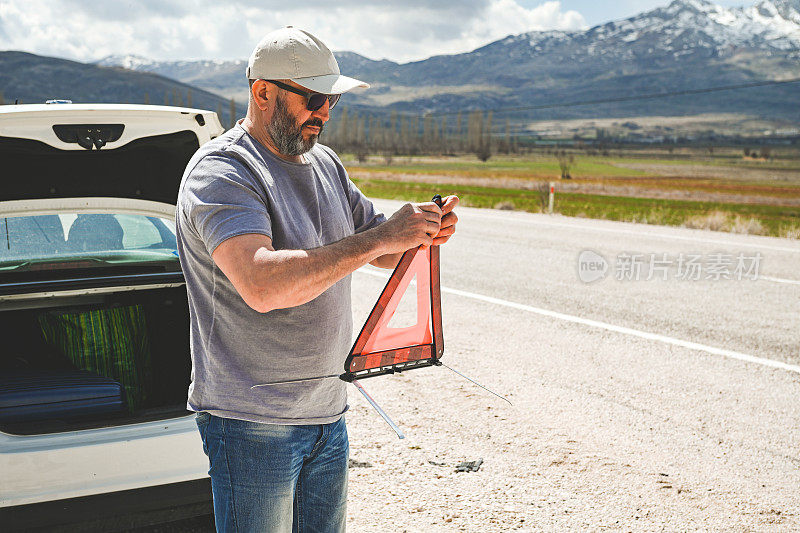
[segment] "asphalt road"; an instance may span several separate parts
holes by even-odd
[[[351,448],[348,524],[349,531],[771,531],[800,531],[800,241],[514,212],[459,208],[458,234],[441,250],[445,344],[444,362],[510,398],[512,407],[441,367],[364,380],[365,387],[405,431],[407,439],[400,441],[352,387],[348,420]],[[366,267],[353,276],[354,319],[357,333],[384,284],[388,272]],[[588,284],[579,277],[579,255],[589,249],[607,262],[606,276]],[[757,261],[757,279],[737,279],[736,262],[739,254],[750,267]],[[699,280],[685,279],[687,270],[677,262],[699,255]],[[478,472],[456,473],[458,462],[484,459]],[[168,531],[208,531],[208,522],[201,520]],[[651,253],[667,267],[648,280]],[[375,203],[389,214],[402,204],[378,199]],[[639,277],[628,267],[640,260]]]
[[[352,530],[564,530],[800,530],[800,298],[800,242],[783,239],[503,211],[460,209],[457,235],[442,249],[443,309],[446,347],[444,361],[512,399],[513,408],[440,367],[368,380],[363,384],[406,431],[408,439],[399,441],[353,390],[348,418],[352,458],[371,466],[351,469],[349,524]],[[353,275],[355,329],[359,328],[385,282],[385,273],[369,267]],[[605,278],[587,284],[579,276],[579,255],[588,249],[603,257],[609,266]],[[684,279],[677,266],[680,255],[702,263],[698,280]],[[454,473],[455,463],[480,457],[485,461],[478,473]],[[402,204],[376,199],[376,204],[389,214]],[[663,262],[648,281],[651,253]],[[639,280],[628,267],[640,253]],[[745,267],[758,266],[746,273],[735,270],[740,255]]]

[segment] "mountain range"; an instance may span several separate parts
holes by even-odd
[[[226,97],[171,78],[148,72],[140,72],[119,67],[105,67],[57,58],[41,56],[19,51],[0,52],[0,96],[5,103],[42,103],[50,99],[67,99],[77,103],[144,103],[185,106],[217,111],[223,120],[223,124],[228,124],[230,113],[230,100]],[[236,109],[237,117],[244,114],[247,105],[237,104]]]
[[[543,106],[600,99],[615,99],[644,94],[684,91],[764,81],[800,78],[800,0],[761,0],[750,7],[726,8],[704,0],[675,0],[668,5],[622,20],[610,22],[579,31],[535,31],[506,37],[464,54],[435,55],[423,60],[404,63],[370,59],[353,52],[335,52],[342,72],[370,82],[372,89],[350,93],[339,104],[385,113],[388,109],[417,114]],[[496,111],[494,120],[527,123],[534,120],[665,115],[738,114],[795,126],[800,123],[800,82],[780,85],[644,100],[532,110]],[[119,75],[144,74],[170,80],[225,98],[235,98],[243,109],[247,101],[246,61],[156,61],[134,56],[109,56],[89,66]],[[4,56],[0,52],[0,88],[9,99],[10,94],[3,84]],[[214,101],[209,108],[216,109],[220,104]]]
[[[800,77],[800,0],[765,0],[746,8],[726,8],[704,0],[675,0],[671,4],[623,20],[610,22],[580,31],[535,31],[507,37],[467,53],[434,56],[424,60],[401,64],[386,60],[372,60],[352,52],[336,52],[341,71],[372,83],[372,89],[349,95],[345,101],[355,105],[417,113],[530,106],[730,85],[758,81]],[[586,116],[673,115],[739,112],[765,118],[800,122],[800,83],[674,98],[505,114],[515,119],[577,118]],[[161,74],[245,102],[248,88],[243,75],[247,61],[191,61],[158,62],[142,58],[111,56],[98,63]]]

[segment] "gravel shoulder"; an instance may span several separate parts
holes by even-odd
[[[401,442],[351,386],[348,419],[351,454],[348,524],[351,531],[725,531],[787,531],[800,529],[800,404],[800,375],[519,311],[450,294],[444,294],[445,362],[510,398],[513,407],[441,367],[366,380],[363,385],[405,431],[407,438]],[[769,358],[774,345],[787,350],[773,357],[796,362],[797,298],[800,286],[781,287],[776,295],[763,282],[721,290],[707,299],[710,311],[696,316],[691,329],[682,319],[705,299],[686,297],[699,287],[600,283],[596,287],[602,299],[612,299],[616,311],[604,316],[609,322],[661,332],[726,348],[753,352],[767,340],[758,355]],[[475,257],[475,245],[516,229],[510,222],[494,229],[462,209],[463,227],[443,252],[443,285],[576,314],[592,309],[590,290],[575,280],[573,246],[623,247],[637,241],[599,233],[575,235],[575,243],[560,234],[552,235],[553,243],[538,242],[540,227]],[[354,321],[358,329],[386,281],[358,272],[353,277]],[[756,314],[763,317],[752,334],[728,340],[716,314],[737,306],[740,317],[731,327],[743,329]],[[799,256],[790,252],[766,253],[774,272],[791,271]],[[644,308],[663,297],[667,289],[680,292],[675,300],[668,299],[651,314],[625,313],[636,300]],[[741,236],[724,236],[730,243],[779,243],[788,241]],[[483,458],[479,472],[455,472],[457,463]],[[770,331],[772,321],[788,319],[787,330]],[[601,222],[635,232],[640,225]],[[683,230],[682,235],[714,235]]]

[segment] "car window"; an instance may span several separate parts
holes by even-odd
[[[124,248],[144,248],[156,245],[163,241],[156,227],[145,217],[133,215],[116,215],[115,218],[122,228],[123,232],[122,244]]]
[[[100,266],[103,262],[108,264],[151,261],[177,261],[177,251],[174,224],[170,219],[140,215],[99,213],[95,214],[68,214],[9,217],[0,217],[0,267],[19,267],[21,261],[32,261],[39,264],[51,261],[58,262],[67,259],[94,259]]]

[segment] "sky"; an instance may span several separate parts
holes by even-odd
[[[115,54],[131,54],[159,60],[206,59],[247,59],[256,43],[269,31],[287,25],[303,28],[318,37],[334,51],[351,50],[372,59],[388,59],[401,62],[423,59],[433,55],[465,52],[506,36],[534,30],[579,30],[611,20],[624,18],[667,4],[670,0],[619,0],[602,2],[595,0],[460,0],[454,3],[435,0],[306,0],[298,2],[253,0],[0,0],[0,50],[17,50],[87,62]],[[717,0],[719,4],[727,6],[743,5],[741,1]]]

